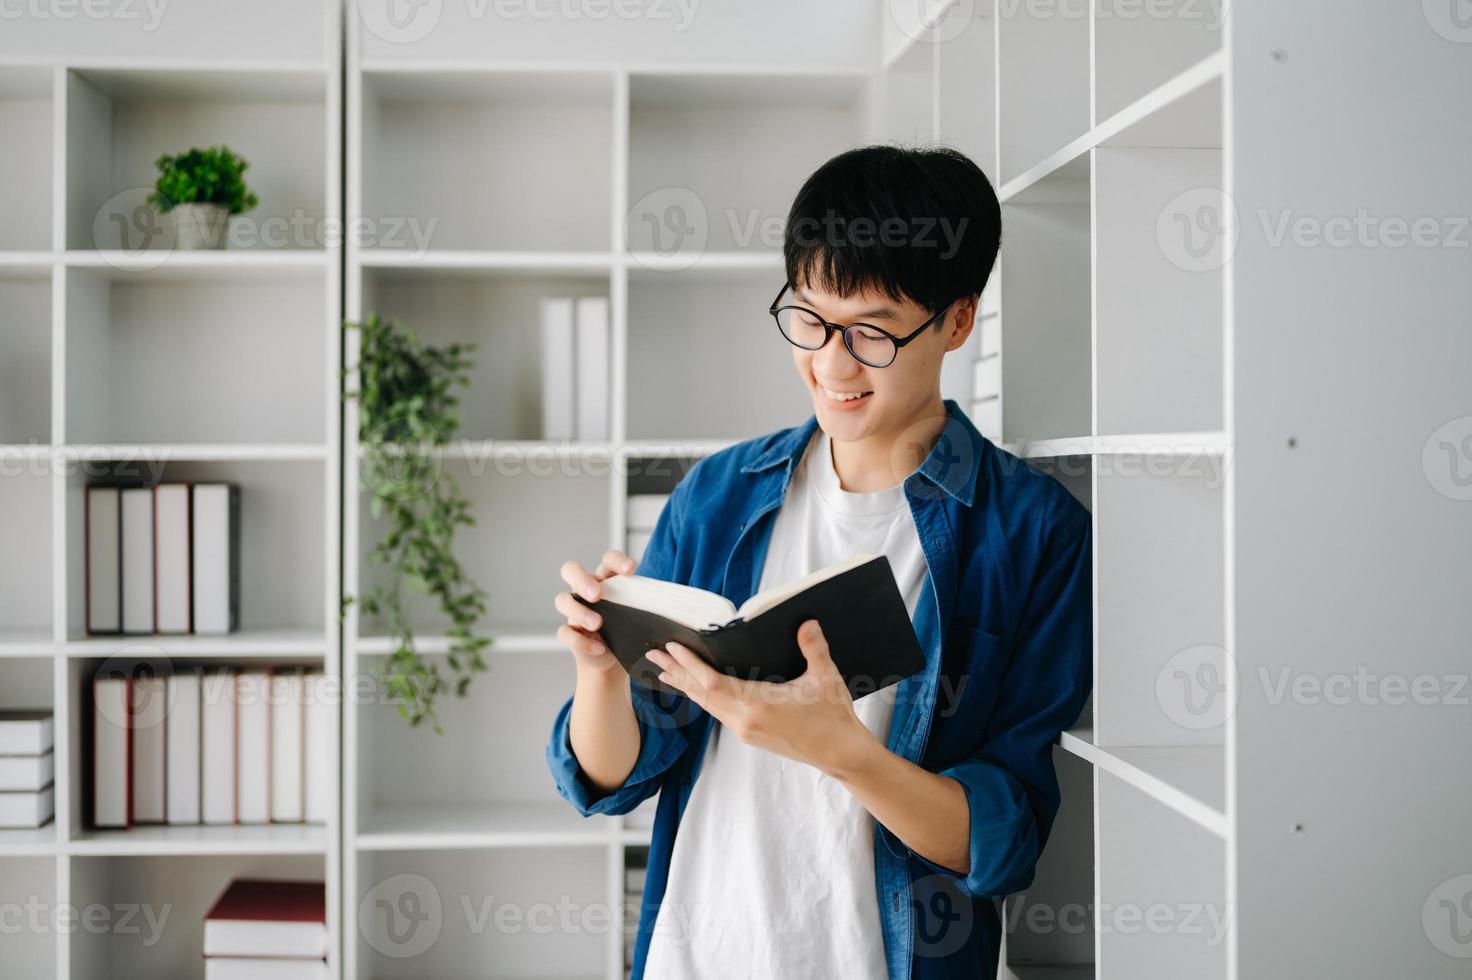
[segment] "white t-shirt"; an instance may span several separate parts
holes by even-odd
[[[791,978],[874,980],[888,977],[875,884],[873,818],[841,784],[812,767],[744,743],[715,723],[674,843],[667,888],[655,922],[644,974],[652,980]],[[774,525],[758,591],[781,584],[858,553],[887,555],[912,618],[928,570],[902,485],[867,494],[843,490],[833,467],[829,437],[819,429],[793,476]],[[855,701],[857,717],[883,741],[887,739],[896,689],[893,685]]]

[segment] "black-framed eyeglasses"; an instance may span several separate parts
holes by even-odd
[[[897,337],[874,325],[862,323],[844,325],[827,322],[813,310],[799,305],[777,305],[791,286],[788,282],[778,293],[769,310],[784,338],[797,347],[808,350],[818,350],[826,344],[834,330],[840,331],[845,347],[854,358],[869,367],[884,368],[893,363],[900,349],[912,341],[943,316],[952,304],[947,305],[905,337]]]

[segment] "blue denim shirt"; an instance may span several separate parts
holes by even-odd
[[[1080,714],[1091,687],[1091,532],[1088,512],[1059,484],[983,438],[952,399],[946,399],[947,424],[924,462],[903,483],[929,570],[913,620],[928,666],[899,684],[886,746],[901,757],[962,784],[969,806],[969,870],[963,875],[925,859],[880,824],[875,831],[876,884],[886,959],[891,980],[995,976],[1001,933],[998,898],[1027,887],[1060,803],[1051,744]],[[637,573],[721,593],[738,605],[756,591],[775,517],[793,472],[818,423],[813,415],[804,424],[742,442],[699,460],[675,489],[658,520]],[[623,814],[659,791],[632,975],[641,979],[677,830],[700,767],[713,718],[686,697],[632,686],[632,699],[642,739],[636,763],[622,786],[606,794],[589,784],[569,746],[570,697],[555,718],[546,755],[558,792],[583,814]]]

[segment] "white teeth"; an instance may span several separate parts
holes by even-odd
[[[854,392],[844,393],[836,392],[820,386],[825,395],[831,400],[840,401],[848,401],[863,397],[867,393],[861,392]]]

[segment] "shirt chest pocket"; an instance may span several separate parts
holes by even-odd
[[[944,661],[946,665],[937,694],[936,717],[950,732],[973,743],[968,749],[979,743],[985,734],[998,703],[1007,663],[1006,642],[999,636],[979,627],[955,622],[949,631]]]

